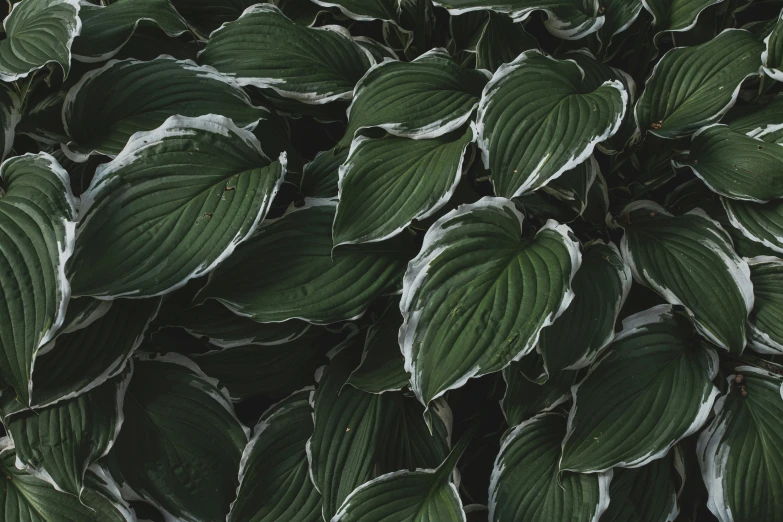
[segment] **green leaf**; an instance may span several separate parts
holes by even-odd
[[[369,394],[344,385],[352,369],[356,366],[359,352],[353,342],[349,341],[332,351],[330,364],[319,371],[317,388],[312,397],[314,432],[307,444],[307,453],[310,465],[310,474],[314,484],[323,497],[322,508],[323,519],[331,521],[340,506],[354,489],[372,478],[373,469],[387,433],[391,425],[390,402],[386,395]]]
[[[765,204],[737,201],[722,197],[722,202],[732,226],[738,229],[744,236],[753,241],[761,244],[777,252],[783,253],[783,201],[773,201]]]
[[[319,152],[312,161],[306,164],[303,169],[302,179],[300,185],[300,193],[306,198],[333,198],[338,196],[339,169],[348,157],[349,149],[345,148],[339,151],[331,150]]]
[[[574,216],[568,219],[573,220],[584,212],[588,203],[588,196],[593,185],[600,175],[600,167],[594,155],[586,160],[549,183],[538,193],[529,194],[525,199],[517,199],[518,202],[528,202],[526,208],[529,208],[530,197],[537,197],[546,194],[564,203]]]
[[[560,442],[566,431],[566,420],[563,415],[552,413],[542,413],[518,425],[506,437],[494,464],[489,491],[489,522],[516,520],[528,522],[550,522],[556,520],[567,520],[571,522],[591,522],[599,520],[610,504],[609,489],[612,473],[584,474],[566,472],[561,475],[558,469],[558,461],[560,457]]]
[[[258,0],[171,0],[174,7],[180,13],[195,27],[204,32],[204,38],[210,32],[218,28],[223,24],[233,21],[240,17],[245,9],[255,4],[259,3]]]
[[[684,32],[690,30],[696,25],[700,13],[710,6],[721,2],[724,0],[642,0],[644,7],[653,17],[652,25],[655,32],[654,42],[657,42],[663,32]]]
[[[139,25],[150,25],[160,29],[170,38],[187,32],[187,23],[168,0],[146,0],[142,2],[135,0],[117,0],[104,7],[83,3],[79,14],[82,24],[81,32],[73,43],[72,50],[75,59],[84,62],[99,62],[114,57],[130,39]]]
[[[332,252],[331,226],[334,219],[336,202],[311,198],[303,208],[292,208],[280,219],[262,225],[252,239],[242,246],[214,272],[200,297],[216,299],[235,312],[261,322],[277,322],[297,318],[316,324],[327,324],[359,317],[363,314],[370,302],[381,295],[392,293],[397,289],[410,254],[407,246],[396,240],[375,245],[341,247]],[[258,266],[274,267],[274,269],[259,271]]]
[[[544,55],[535,49],[523,53],[514,61],[499,68],[485,89],[479,106],[477,126],[478,134],[477,142],[481,150],[484,166],[492,172],[492,181],[496,195],[510,198],[534,191],[578,165],[588,158],[597,144],[613,135],[619,128],[625,113],[628,95],[621,82],[616,80],[608,81],[595,89],[584,82],[584,71],[573,61],[562,61]]]
[[[277,7],[267,4],[257,4],[246,9],[237,21],[226,23],[211,34],[206,47],[199,55],[200,62],[213,67],[222,73],[234,78],[242,86],[252,85],[261,88],[270,88],[284,97],[311,104],[322,104],[337,100],[351,99],[354,86],[374,62],[372,55],[355,42],[344,28],[337,26],[311,28],[299,26],[287,18]]]
[[[28,473],[51,484],[58,490],[80,497],[84,487],[84,478],[88,467],[109,452],[119,432],[123,421],[122,408],[125,393],[133,370],[129,369],[89,392],[39,410],[27,410],[4,420],[5,426],[16,447],[17,462],[23,465]]]
[[[144,354],[134,365],[134,374],[127,392],[123,410],[126,419],[111,455],[112,472],[125,490],[153,505],[168,515],[166,520],[180,520],[184,522],[212,522],[225,519],[236,496],[241,455],[248,439],[247,429],[237,420],[230,402],[217,388],[214,380],[208,378],[187,358],[174,354],[156,356]]]
[[[473,141],[473,130],[466,131],[426,140],[419,140],[390,136],[376,140],[362,137],[355,139],[345,163],[340,167],[339,188],[339,201],[333,227],[333,241],[335,246],[360,243],[382,241],[400,233],[415,220],[423,220],[431,216],[446,205],[453,194],[461,178],[466,149]]]
[[[611,501],[607,510],[602,516],[601,522],[670,522],[676,520],[679,513],[678,498],[685,480],[685,471],[679,447],[675,446],[674,450],[665,457],[654,461],[642,467],[633,469],[615,468],[609,491]]]
[[[712,124],[701,129],[693,134],[689,151],[686,157],[672,160],[675,167],[688,167],[713,191],[728,198],[762,203],[783,197],[783,146],[768,144],[760,139],[748,136],[721,124]]]
[[[535,38],[526,31],[523,24],[514,22],[510,17],[499,13],[490,12],[487,20],[483,27],[476,45],[476,68],[484,69],[494,72],[503,64],[511,62],[521,53],[530,49],[537,49],[539,45]]]
[[[648,131],[657,136],[670,139],[688,136],[703,126],[716,121],[734,105],[744,80],[758,74],[763,45],[747,31],[728,29],[704,44],[683,48],[676,48],[667,52],[656,65],[646,82],[645,88],[636,105],[635,112],[637,123],[642,132]]]
[[[604,24],[599,28],[596,35],[601,44],[602,49],[605,53],[610,49],[614,38],[618,34],[627,30],[639,16],[643,6],[642,0],[602,0],[601,5],[604,9],[603,13],[605,20]]]
[[[6,437],[0,440],[0,466],[4,479],[0,484],[0,507],[7,521],[22,522],[136,522],[136,516],[120,496],[117,485],[97,467],[87,472],[87,488],[83,490],[81,498],[55,490],[50,484],[15,467],[16,452],[12,441]]]
[[[783,81],[783,11],[782,10],[777,21],[769,35],[764,40],[765,48],[761,55],[762,69],[765,74],[777,81]]]
[[[750,267],[755,299],[754,306],[748,321],[748,335],[751,347],[758,352],[775,355],[783,353],[783,260],[768,255],[747,259]]]
[[[635,280],[655,291],[671,304],[684,306],[693,319],[700,333],[719,346],[735,353],[741,353],[745,345],[745,323],[753,304],[753,291],[748,265],[734,251],[730,237],[721,226],[698,208],[680,216],[674,216],[652,201],[638,201],[627,206],[617,220],[626,229],[620,246],[625,262],[630,266]]]
[[[664,457],[678,441],[698,431],[706,421],[719,390],[711,383],[718,371],[718,353],[697,338],[689,321],[668,305],[659,305],[624,319],[623,328],[605,354],[591,369],[585,378],[571,390],[574,401],[569,417],[567,434],[564,440],[560,469],[585,473],[602,472],[614,467],[637,468]]]
[[[783,418],[783,381],[780,376],[751,366],[737,366],[734,375],[727,377],[729,391],[715,402],[715,418],[699,438],[697,449],[703,479],[709,494],[707,506],[720,522],[776,520],[783,518],[783,505],[780,501],[783,490],[783,456],[778,449],[783,445],[783,430],[780,423]]]
[[[425,406],[448,390],[462,387],[469,379],[501,370],[533,349],[542,330],[562,314],[573,298],[570,282],[581,261],[578,245],[567,226],[550,221],[530,239],[522,237],[522,216],[509,200],[486,197],[473,204],[463,205],[440,218],[426,234],[421,252],[410,263],[404,279],[401,306],[404,322],[399,335],[399,342],[405,358],[405,368],[411,375],[411,389]]]
[[[236,499],[227,518],[227,522],[276,522],[280,521],[321,522],[321,498],[310,479],[306,450],[306,442],[313,432],[313,423],[309,401],[312,388],[306,388],[292,394],[266,411],[261,417],[243,454],[239,474],[239,485]]]
[[[521,22],[527,20],[531,14],[537,11],[543,11],[547,16],[545,23],[547,30],[558,38],[573,40],[580,39],[598,30],[604,23],[604,16],[599,16],[599,7],[598,2],[591,0],[433,0],[433,4],[446,8],[451,15],[459,15],[467,12],[479,10],[491,10],[510,15],[515,22]]]
[[[29,154],[8,159],[0,167],[0,271],[0,385],[12,388],[18,401],[27,407],[31,400],[33,367],[39,350],[51,340],[63,322],[70,293],[70,285],[65,276],[65,265],[74,250],[76,208],[67,173],[51,155],[40,153],[35,155]]]
[[[326,350],[324,346],[330,338],[321,328],[313,327],[295,339],[263,345],[249,344],[229,347],[200,354],[193,354],[192,358],[197,363],[204,373],[218,380],[221,387],[225,387],[232,401],[240,401],[261,395],[276,397],[281,397],[297,389],[314,383],[313,373],[322,365]],[[287,323],[271,323],[258,326],[273,327]]]
[[[731,129],[751,137],[759,138],[768,143],[783,143],[783,96],[775,96],[767,103],[749,106],[745,105],[732,108],[721,121],[726,123]]]
[[[109,62],[101,68],[86,73],[68,93],[63,107],[62,116],[66,131],[72,140],[63,149],[74,161],[83,161],[91,154],[96,152],[113,157],[117,156],[136,132],[153,130],[175,115],[190,117],[217,114],[232,119],[237,126],[254,128],[259,119],[269,118],[269,111],[252,105],[248,96],[236,82],[219,74],[211,67],[198,66],[189,60],[177,60],[170,57],[162,56],[152,61],[125,60]]]
[[[17,126],[20,122],[22,116],[20,110],[20,101],[15,92],[3,86],[0,90],[0,161],[4,160],[8,155],[12,149]]]
[[[394,61],[387,61],[373,66],[355,87],[353,102],[348,110],[348,127],[337,148],[349,147],[357,131],[367,128],[379,127],[396,136],[418,139],[435,138],[459,129],[468,121],[477,104],[487,80],[485,72],[462,68],[450,59],[445,50],[438,48],[427,52],[409,63]]]
[[[631,271],[624,262],[617,247],[612,243],[606,244],[599,240],[586,244],[582,256],[582,263],[572,282],[572,288],[576,297],[566,310],[552,326],[542,330],[537,349],[541,353],[548,376],[555,375],[565,369],[574,370],[584,368],[592,364],[614,337],[616,320],[631,288],[632,278]]]
[[[2,23],[7,37],[0,43],[0,81],[11,82],[26,77],[32,72],[39,69],[52,62],[59,63],[66,78],[70,69],[71,53],[71,45],[81,29],[81,22],[79,18],[80,5],[79,0],[24,0],[13,5],[10,13]]]
[[[401,390],[409,384],[409,376],[404,368],[404,360],[397,339],[398,333],[403,321],[397,307],[390,307],[379,320],[368,328],[364,344],[364,348],[360,364],[351,374],[347,381],[351,386],[368,393],[381,393]]]
[[[157,130],[135,133],[122,152],[111,162],[100,166],[81,202],[77,243],[71,278],[74,294],[115,298],[121,296],[146,297],[164,294],[182,286],[189,280],[209,273],[241,243],[249,238],[266,213],[285,173],[286,155],[273,163],[265,156],[258,141],[249,131],[239,128],[223,116],[207,115],[196,118],[172,116]],[[153,190],[156,198],[147,196]]]
[[[397,23],[399,15],[398,0],[311,0],[316,4],[325,7],[336,7],[346,16],[354,20],[365,21],[379,20]]]
[[[523,361],[513,363],[503,370],[503,377],[506,384],[506,390],[501,403],[501,407],[508,426],[513,427],[518,425],[541,412],[549,411],[570,399],[570,391],[577,373],[565,370],[553,374],[544,382],[539,384],[528,379],[522,372]],[[535,354],[528,357],[536,357]]]

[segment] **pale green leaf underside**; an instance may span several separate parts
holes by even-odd
[[[354,86],[373,63],[367,52],[362,49],[343,28],[334,26],[323,28],[310,28],[297,25],[280,12],[277,7],[267,4],[259,4],[249,7],[236,21],[227,23],[211,34],[206,47],[199,55],[200,63],[212,66],[222,73],[232,77],[240,84],[272,89],[282,96],[307,103],[321,104],[336,100],[351,98]],[[264,60],[258,60],[258,56],[263,56]]]
[[[706,421],[718,390],[711,382],[717,372],[717,354],[693,337],[693,330],[688,319],[675,313],[670,305],[661,305],[626,318],[623,330],[588,374],[572,391],[574,403],[569,416],[568,432],[564,441],[560,469],[584,472],[604,471],[614,467],[638,467],[665,456],[677,441],[697,431]]]
[[[253,436],[244,451],[239,476],[239,488],[227,522],[276,522],[281,521],[318,522],[322,521],[320,495],[310,480],[305,445],[313,430],[312,412],[309,402],[311,389],[305,389],[294,393],[265,412],[256,427]]]
[[[783,260],[769,256],[763,256],[748,260],[750,267],[755,299],[754,307],[748,320],[748,335],[751,347],[757,351],[769,354],[783,354]]]
[[[676,167],[687,166],[715,192],[728,198],[762,203],[783,197],[783,147],[774,143],[769,144],[757,138],[747,136],[723,124],[715,124],[699,130],[692,138],[688,154],[683,160],[673,160]]]
[[[116,485],[106,477],[102,477],[91,471],[87,475],[88,488],[83,491],[82,498],[55,490],[50,484],[15,467],[15,450],[9,438],[2,438],[0,442],[0,466],[4,479],[0,485],[0,509],[7,521],[19,522],[132,522],[137,519],[116,492]]]
[[[28,405],[31,399],[33,365],[39,348],[51,340],[62,323],[70,293],[70,286],[65,277],[65,265],[74,249],[75,205],[70,189],[68,175],[51,155],[40,153],[36,155],[29,154],[8,159],[0,167],[0,289],[0,381],[21,404]]]
[[[209,522],[225,519],[231,502],[235,499],[241,453],[247,442],[245,429],[236,418],[230,403],[220,392],[213,381],[204,376],[193,363],[182,356],[172,354],[155,358],[148,356],[134,363],[134,374],[126,394],[123,411],[126,418],[111,454],[112,470],[119,482],[139,496],[184,522]]]
[[[86,62],[97,62],[112,58],[131,38],[139,25],[148,25],[164,32],[168,36],[177,36],[187,31],[187,23],[174,8],[169,0],[145,0],[141,2],[134,0],[118,0],[106,6],[82,6],[79,14],[82,24],[81,32],[73,43],[72,50],[75,59]]]
[[[584,82],[582,69],[571,61],[559,61],[534,50],[523,53],[515,61],[500,68],[485,89],[479,107],[477,127],[479,131],[477,142],[481,149],[484,166],[490,170],[496,195],[509,198],[535,191],[587,159],[597,144],[613,135],[619,128],[626,109],[627,93],[621,82],[612,79],[595,88]]]
[[[400,233],[415,219],[425,219],[433,214],[447,203],[460,179],[465,151],[473,139],[473,132],[469,128],[466,133],[459,133],[426,140],[414,140],[393,136],[389,136],[376,140],[360,138],[354,141],[350,154],[340,169],[339,202],[333,227],[333,241],[335,245],[379,241]]]
[[[338,147],[348,147],[358,130],[370,127],[379,127],[396,136],[421,139],[438,137],[457,129],[466,123],[477,104],[487,78],[483,72],[463,68],[453,62],[444,49],[433,49],[409,63],[390,61],[379,64],[370,69],[356,86],[354,99],[348,111],[349,120],[346,132]]]
[[[753,302],[752,287],[748,266],[734,251],[729,235],[714,221],[698,209],[677,217],[667,213],[658,205],[648,201],[640,201],[629,206],[619,219],[625,230],[621,245],[623,257],[632,270],[635,280],[651,288],[672,304],[681,304],[688,309],[701,333],[717,345],[736,353],[741,353],[745,345],[745,323]]]
[[[750,366],[738,366],[728,380],[729,391],[715,403],[715,418],[699,438],[697,450],[703,478],[709,494],[707,506],[720,522],[776,520],[783,518],[783,505],[780,501],[783,490],[783,456],[779,450],[783,443],[783,399],[781,395],[783,383],[780,376]],[[742,383],[736,383],[735,375],[742,375]]]
[[[723,205],[728,215],[731,225],[741,231],[744,236],[777,252],[783,253],[783,201],[774,201],[764,204],[731,200],[726,198],[722,198]]]
[[[491,10],[510,15],[517,22],[525,21],[533,13],[537,11],[544,11],[547,15],[545,25],[552,34],[562,39],[580,39],[599,29],[604,24],[604,17],[598,15],[599,7],[598,2],[590,0],[434,0],[434,4],[445,8],[453,15],[478,10]]]
[[[211,67],[199,66],[189,60],[176,60],[170,57],[161,57],[148,61],[129,60],[111,61],[101,68],[87,73],[68,93],[63,106],[62,118],[67,132],[71,140],[64,150],[77,161],[94,152],[114,157],[122,151],[134,133],[153,130],[175,115],[194,117],[212,114],[225,116],[241,127],[252,125],[268,116],[269,111],[252,105],[248,96],[236,82],[219,74]]]
[[[243,245],[217,269],[202,292],[202,297],[216,299],[232,310],[261,322],[277,322],[297,318],[317,324],[325,324],[353,318],[362,314],[372,300],[381,295],[391,293],[397,288],[410,253],[396,241],[370,245],[345,246],[332,251],[331,229],[335,211],[335,203],[322,200],[310,200],[310,205],[300,209],[293,209],[281,219],[261,227],[251,239]],[[266,270],[258,270],[257,266],[266,266]]]
[[[522,216],[507,199],[485,197],[476,203],[462,206],[439,219],[426,234],[421,252],[410,263],[405,276],[401,306],[404,319],[399,338],[413,390],[424,406],[450,389],[461,387],[468,379],[498,371],[532,350],[541,330],[561,314],[571,301],[570,281],[580,262],[578,246],[570,237],[570,228],[550,221],[532,239],[522,239],[521,226]]]
[[[489,491],[489,522],[519,521],[532,522],[550,522],[556,520],[567,520],[571,522],[592,522],[599,519],[609,503],[609,484],[612,473],[584,474],[565,472],[558,478],[558,461],[560,457],[560,442],[566,431],[566,419],[561,414],[543,413],[528,420],[513,429],[506,437],[494,464]]]
[[[615,323],[632,284],[632,278],[630,270],[623,261],[619,251],[612,243],[608,245],[600,241],[590,243],[584,248],[581,265],[572,282],[572,287],[576,297],[566,310],[551,327],[546,328],[542,331],[537,350],[541,353],[548,375],[555,375],[565,369],[578,369],[586,367],[593,362],[614,337]]]
[[[743,30],[726,30],[713,39],[703,44],[684,48],[676,48],[667,52],[656,65],[635,108],[636,119],[641,132],[647,131],[664,138],[677,138],[689,135],[705,125],[716,121],[735,103],[740,85],[745,79],[758,73],[763,45],[748,32]]]
[[[16,446],[17,459],[23,463],[31,474],[52,484],[59,490],[80,497],[84,484],[84,477],[88,467],[108,452],[119,432],[122,422],[122,403],[131,373],[130,369],[89,392],[42,409],[25,411],[6,419],[5,425]]]
[[[3,21],[6,37],[0,44],[0,80],[10,82],[28,76],[31,72],[41,68],[51,62],[56,62],[61,66],[66,77],[70,69],[71,45],[75,36],[79,34],[81,23],[78,15],[80,9],[79,0],[24,0],[15,4],[10,15]]]
[[[115,160],[100,167],[82,200],[77,249],[71,269],[71,281],[75,295],[148,297],[169,292],[185,284],[188,280],[208,273],[251,235],[266,213],[285,173],[285,156],[271,164],[250,132],[236,127],[227,117],[208,115],[195,118],[173,116],[154,131],[136,133]]]

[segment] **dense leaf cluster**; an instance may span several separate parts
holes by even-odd
[[[783,518],[783,341],[783,13],[779,0],[10,0],[0,48],[0,407],[4,437],[0,439],[0,519],[10,522],[480,522],[780,522]]]

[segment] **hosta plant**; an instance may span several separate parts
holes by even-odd
[[[783,233],[783,1],[771,0],[7,0],[0,44],[0,366],[0,522],[782,522],[783,514]]]

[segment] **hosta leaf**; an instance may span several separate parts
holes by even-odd
[[[218,302],[210,300],[201,305],[183,310],[177,318],[167,321],[167,326],[176,326],[182,328],[195,337],[206,337],[212,345],[222,348],[230,348],[251,345],[278,345],[287,343],[304,335],[311,326],[303,321],[294,320],[277,323],[259,323],[246,317],[240,316],[232,312]]]
[[[336,7],[346,16],[354,20],[365,21],[380,20],[394,22],[398,21],[398,0],[311,0],[316,4],[325,7]]]
[[[431,216],[447,204],[460,180],[466,148],[473,142],[473,131],[469,128],[466,133],[461,132],[427,140],[419,140],[390,136],[376,140],[360,137],[353,142],[349,156],[340,168],[339,201],[333,227],[333,241],[336,245],[381,241],[400,233],[414,220],[422,220]]]
[[[609,504],[609,487],[613,472],[594,474],[582,474],[566,472],[559,476],[558,463],[560,456],[560,442],[566,431],[566,420],[563,415],[552,413],[542,413],[515,427],[506,437],[494,464],[489,491],[489,522],[512,520],[531,522],[549,522],[555,520],[567,520],[573,522],[592,522],[598,520]]]
[[[764,40],[765,48],[761,55],[762,69],[768,76],[778,81],[783,81],[783,11],[782,11],[770,34]]]
[[[71,288],[65,276],[65,264],[73,252],[76,210],[67,172],[47,153],[10,158],[0,165],[0,289],[0,382],[4,388],[14,388],[4,393],[15,393],[17,400],[23,405],[30,405],[33,368],[38,350],[51,340],[63,321]]]
[[[758,352],[772,354],[783,354],[783,259],[769,256],[762,256],[747,260],[750,267],[755,299],[754,307],[748,320],[748,334],[751,347]]]
[[[638,17],[643,5],[642,0],[604,0],[600,5],[605,9],[603,12],[605,20],[604,24],[598,29],[597,36],[601,43],[603,51],[609,49],[616,35],[627,30]]]
[[[533,13],[537,11],[543,11],[547,16],[545,24],[550,33],[560,38],[567,39],[580,39],[599,29],[604,24],[604,17],[599,15],[599,7],[598,2],[591,0],[433,0],[434,4],[444,7],[453,15],[457,15],[471,11],[487,9],[508,14],[517,22],[525,21]]]
[[[2,23],[7,37],[0,43],[0,80],[10,82],[26,77],[32,72],[52,62],[58,63],[67,77],[70,68],[72,42],[81,30],[81,22],[78,15],[80,8],[79,0],[24,0],[13,5],[10,13]]]
[[[542,329],[553,322],[565,309],[573,298],[570,282],[580,263],[581,255],[568,227],[549,221],[533,238],[523,239],[521,230],[523,217],[507,199],[486,197],[473,204],[463,205],[439,219],[426,234],[421,252],[410,263],[405,275],[401,305],[404,322],[400,330],[399,340],[411,378],[411,389],[425,406],[448,390],[460,387],[471,378],[498,371],[532,350]]]
[[[526,31],[523,24],[514,22],[510,17],[499,13],[490,12],[476,45],[476,67],[494,72],[503,64],[511,62],[522,52],[539,47],[538,41]]]
[[[301,195],[307,198],[333,198],[338,196],[339,169],[348,157],[349,149],[345,148],[339,151],[330,150],[319,152],[312,161],[308,163],[304,166],[300,188]]]
[[[378,467],[380,473],[387,473],[406,469],[411,471],[421,468],[436,468],[449,454],[453,421],[452,412],[445,400],[441,398],[433,402],[432,433],[425,422],[423,406],[409,392],[388,394],[391,405],[389,431],[385,439],[386,444],[380,449]]]
[[[248,95],[232,80],[219,74],[212,68],[197,65],[188,60],[181,61],[163,56],[150,61],[126,60],[109,62],[102,68],[88,72],[67,94],[62,115],[66,131],[72,140],[64,149],[73,159],[82,161],[94,151],[116,158],[136,132],[153,130],[174,115],[193,117],[216,113],[231,119],[238,126],[250,126],[269,115],[269,110],[252,106]]]
[[[630,469],[619,468],[614,470],[609,492],[611,501],[607,510],[601,518],[601,522],[673,522],[679,515],[678,494],[685,479],[684,463],[677,447],[665,457],[654,461],[640,468]]]
[[[75,59],[85,62],[99,62],[113,57],[131,38],[139,24],[151,25],[161,30],[168,36],[177,36],[187,31],[187,23],[174,8],[169,0],[146,0],[142,2],[135,0],[117,0],[106,6],[83,5],[79,13],[82,24],[81,32],[73,43],[72,52]]]
[[[659,38],[661,33],[669,31],[672,32],[680,32],[687,31],[694,27],[701,12],[709,6],[719,3],[724,0],[642,0],[644,7],[653,17],[652,25],[655,32],[655,42]]]
[[[292,209],[281,219],[262,226],[251,240],[237,250],[210,278],[209,283],[202,293],[202,298],[215,298],[235,312],[262,322],[277,322],[296,318],[317,324],[327,324],[360,316],[375,297],[395,291],[410,255],[408,247],[397,241],[368,246],[345,246],[332,251],[331,228],[335,213],[335,202],[313,199],[305,207]],[[259,265],[273,267],[274,270],[257,271]]]
[[[258,0],[170,0],[178,12],[182,14],[193,26],[204,32],[205,38],[208,33],[216,29],[225,23],[233,21],[240,17],[245,9],[255,4],[259,3]]]
[[[402,321],[398,308],[389,308],[380,319],[367,330],[361,362],[348,378],[347,383],[360,390],[370,393],[382,393],[390,391],[402,390],[408,385],[409,377],[404,368],[404,359],[400,350],[397,337]]]
[[[576,297],[566,310],[555,322],[553,326],[546,328],[542,331],[537,349],[542,355],[545,367],[549,375],[554,375],[565,369],[579,369],[589,366],[614,337],[616,320],[630,290],[632,279],[631,271],[624,262],[617,247],[613,243],[605,244],[600,240],[586,244],[582,256],[582,263],[572,282],[572,287]]]
[[[191,361],[179,355],[170,354],[163,356],[144,356],[134,364],[134,374],[126,394],[124,406],[124,423],[112,453],[112,472],[124,488],[157,507],[171,519],[187,522],[211,522],[225,519],[235,495],[240,459],[248,437],[245,427],[237,420],[230,402],[220,392],[212,379],[207,378]]]
[[[123,421],[122,408],[125,393],[133,370],[129,369],[87,393],[39,410],[27,410],[4,420],[7,429],[16,446],[17,461],[24,465],[29,473],[53,485],[57,490],[80,496],[84,486],[84,478],[88,467],[109,452],[119,432]]]
[[[201,354],[193,354],[192,358],[206,374],[218,380],[221,387],[225,387],[232,400],[239,401],[260,395],[280,397],[304,386],[314,384],[313,374],[322,364],[326,350],[324,346],[329,338],[325,332],[314,327],[295,339],[289,341],[263,345],[250,344],[230,347]],[[261,326],[285,325],[287,323],[272,323]]]
[[[485,73],[459,67],[448,55],[444,49],[434,49],[420,56],[410,63],[391,61],[380,63],[369,70],[356,86],[353,101],[348,111],[349,122],[346,132],[338,147],[347,147],[361,128],[379,127],[396,136],[421,139],[438,137],[458,129],[467,122],[476,106],[487,79]]]
[[[251,85],[261,88],[270,88],[282,96],[307,103],[322,104],[337,100],[351,98],[354,86],[374,62],[370,54],[353,40],[347,30],[337,26],[310,28],[297,25],[280,12],[277,7],[267,4],[257,4],[246,9],[237,21],[225,24],[211,34],[206,47],[199,55],[200,62],[213,67],[222,73],[232,77],[242,86]],[[258,60],[258,56],[263,56],[264,60]]]
[[[6,520],[17,522],[135,522],[135,515],[121,498],[116,484],[98,470],[87,472],[88,488],[83,491],[81,498],[55,490],[50,484],[15,467],[16,452],[10,438],[2,438],[0,442],[0,470],[5,478],[0,485],[0,508]]]
[[[642,132],[648,131],[663,138],[677,138],[689,135],[702,127],[719,119],[735,102],[744,79],[758,74],[763,45],[745,30],[726,30],[713,39],[703,44],[685,48],[676,48],[667,52],[656,65],[646,83],[645,89],[636,105],[635,112],[637,123]]]
[[[624,259],[631,269],[635,280],[655,291],[671,304],[685,306],[700,332],[717,345],[733,352],[741,353],[745,345],[745,322],[753,305],[753,291],[748,266],[734,251],[730,237],[721,226],[698,208],[681,216],[673,216],[651,201],[639,201],[627,206],[618,220],[626,230],[620,245]]]
[[[91,390],[122,371],[131,355],[141,343],[149,324],[156,315],[159,305],[159,299],[141,301],[129,300],[113,302],[108,310],[100,310],[72,331],[67,328],[43,349],[36,362],[32,395],[32,406],[38,408],[50,405],[60,400],[72,398]],[[12,401],[3,408],[5,414],[19,410],[23,406],[16,401]],[[91,300],[87,297],[74,301]]]
[[[730,390],[715,403],[715,418],[699,438],[697,450],[702,474],[709,496],[707,506],[720,522],[776,520],[783,518],[783,505],[780,501],[783,488],[783,456],[779,450],[783,442],[783,430],[780,423],[783,418],[783,380],[780,376],[751,366],[738,366],[728,380]]]
[[[0,90],[0,162],[10,153],[12,148],[17,125],[19,124],[21,118],[20,107],[20,101],[15,92],[3,86]]]
[[[533,193],[528,196],[539,197],[543,192],[565,203],[575,215],[574,219],[583,213],[586,208],[591,187],[600,174],[600,168],[595,156],[591,157],[552,181],[542,188],[541,193]],[[516,199],[519,201],[530,201],[529,200]]]
[[[687,156],[681,160],[675,159],[672,164],[677,167],[688,167],[715,192],[729,198],[763,203],[775,199],[783,197],[783,147],[776,144],[768,144],[757,138],[749,137],[722,124],[713,124],[699,130],[692,136],[690,148]]]
[[[309,402],[311,388],[295,392],[266,411],[261,417],[248,444],[243,452],[239,475],[237,498],[232,505],[227,522],[275,522],[280,521],[321,522],[321,498],[310,479],[306,451],[306,442],[313,432],[312,411]]]
[[[719,390],[711,382],[718,372],[718,359],[715,351],[697,338],[688,320],[679,314],[669,305],[660,305],[624,319],[623,328],[605,354],[591,369],[585,379],[572,389],[574,404],[570,412],[559,469],[591,473],[617,467],[636,468],[663,457],[679,440],[698,431],[706,421]]]
[[[307,443],[307,453],[310,465],[310,474],[315,485],[322,495],[322,512],[324,520],[332,520],[339,507],[353,490],[371,478],[377,458],[391,424],[390,408],[391,404],[387,395],[369,394],[344,385],[351,371],[356,366],[358,352],[351,340],[334,351],[329,365],[321,370],[317,388],[311,398],[315,428],[313,434]]]
[[[750,106],[743,106],[735,107],[727,113],[721,122],[727,124],[731,129],[753,137],[759,138],[766,142],[779,144],[783,142],[783,96],[775,96],[768,103]]]
[[[208,115],[195,118],[172,116],[157,130],[135,133],[122,152],[111,162],[99,167],[88,190],[82,197],[77,247],[72,268],[73,294],[109,297],[127,296],[138,297],[161,295],[182,286],[189,280],[208,273],[251,235],[266,213],[285,173],[285,155],[271,165],[253,134],[221,116]],[[155,198],[148,197],[150,192],[155,192]]]
[[[777,252],[783,253],[783,201],[773,201],[765,204],[737,201],[722,197],[722,202],[732,226],[741,231],[744,236]]]
[[[500,405],[509,427],[513,427],[541,412],[550,410],[570,399],[570,391],[575,379],[575,372],[564,370],[550,376],[545,382],[538,384],[528,379],[521,371],[522,362],[515,362],[503,370],[503,377],[506,384],[506,390]]]
[[[611,136],[618,130],[626,110],[627,94],[620,81],[607,81],[595,90],[584,83],[584,71],[572,61],[560,61],[532,50],[524,53],[511,63],[500,67],[484,90],[478,112],[478,144],[481,149],[484,166],[492,171],[492,181],[496,195],[510,198],[534,191],[576,166],[589,157],[595,145]]]

